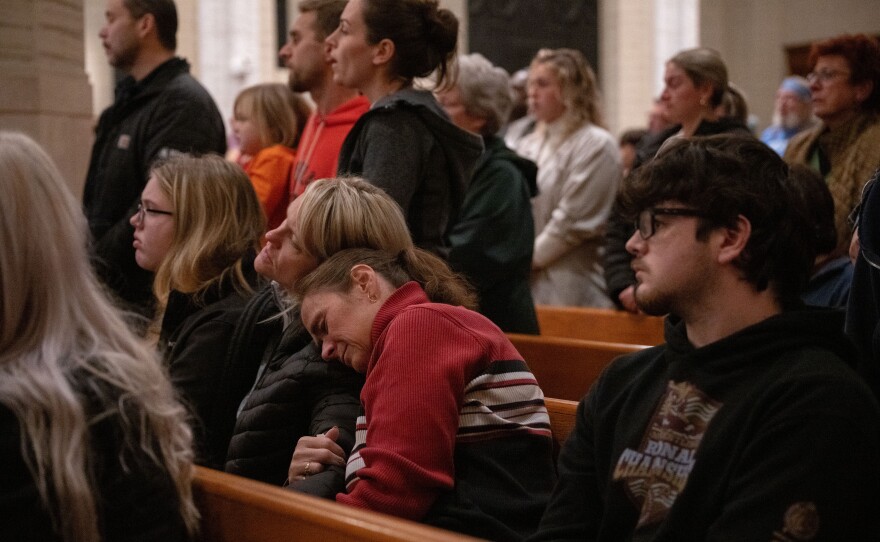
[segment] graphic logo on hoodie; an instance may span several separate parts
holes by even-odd
[[[637,529],[663,520],[679,494],[683,490],[694,465],[695,453],[712,419],[722,405],[708,396],[688,382],[677,383],[670,381],[657,409],[652,417],[638,450],[627,448],[621,455],[614,470],[613,480],[624,482],[626,491],[640,511]]]

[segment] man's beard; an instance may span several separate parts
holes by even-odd
[[[810,122],[811,115],[802,116],[794,112],[784,115],[778,112],[774,112],[773,119],[773,124],[779,126],[780,126],[786,130],[791,130],[800,128]]]
[[[668,296],[663,294],[662,292],[658,293],[639,296],[639,284],[637,283],[634,290],[634,297],[636,304],[642,312],[652,316],[662,316],[671,312],[671,301]]]
[[[108,61],[111,66],[125,73],[129,73],[138,55],[138,47],[129,45],[114,55],[109,57]]]
[[[288,86],[291,90],[291,91],[299,93],[310,92],[314,86],[314,81],[310,81],[303,77],[298,77],[293,69],[289,69]]]

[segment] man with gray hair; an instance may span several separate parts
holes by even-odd
[[[783,80],[776,94],[773,117],[773,124],[763,131],[760,139],[778,154],[783,155],[790,139],[796,134],[813,126],[817,122],[812,112],[811,94],[808,81],[802,77],[796,76],[790,76]]]
[[[120,300],[125,308],[152,318],[153,298],[152,290],[153,274],[138,267],[134,257],[133,229],[128,219],[139,209],[141,193],[147,181],[152,161],[177,152],[206,153],[224,153],[226,149],[225,130],[222,117],[210,95],[189,73],[189,63],[175,55],[178,18],[173,0],[107,0],[105,13],[106,21],[99,35],[110,65],[127,75],[116,86],[114,103],[103,112],[98,123],[83,198],[92,238],[96,269],[101,279]]]

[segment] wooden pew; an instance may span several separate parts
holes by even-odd
[[[546,397],[551,397],[576,401],[580,400],[586,393],[605,367],[615,358],[621,355],[647,348],[640,345],[518,334],[508,333],[508,337],[530,367]]]
[[[354,541],[375,542],[379,541],[464,542],[478,540],[460,534],[373,512],[362,510],[215,470],[197,467],[193,487],[196,503],[201,513],[202,542],[294,542],[303,541],[334,542]]]
[[[617,310],[581,307],[567,307],[544,305],[537,305],[536,309],[541,335],[651,346],[664,342],[663,329],[663,317],[639,315]]]
[[[467,536],[378,513],[361,510],[208,468],[196,467],[193,489],[195,500],[201,514],[201,542],[288,542],[309,541],[332,542],[357,541],[370,542],[465,542],[479,540]],[[557,454],[574,427],[578,402],[551,398],[545,398],[554,441],[554,453]]]
[[[574,427],[576,420],[576,413],[578,402],[560,399],[545,397],[545,404],[549,415],[554,444],[554,457],[557,456],[562,446],[568,438]]]

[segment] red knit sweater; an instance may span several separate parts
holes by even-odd
[[[350,457],[346,473],[347,493],[336,496],[339,502],[416,520],[431,520],[425,516],[445,493],[464,490],[456,486],[479,462],[482,480],[488,477],[486,492],[470,483],[461,486],[471,489],[465,499],[457,496],[453,502],[476,502],[481,513],[492,515],[492,506],[508,506],[495,516],[523,514],[525,509],[534,508],[536,517],[526,529],[534,529],[554,480],[549,422],[541,391],[521,357],[500,329],[478,313],[460,307],[431,303],[417,282],[409,282],[397,290],[380,309],[372,328],[373,349],[361,398],[364,414],[358,421],[355,447]],[[534,472],[523,476],[518,452],[530,454],[529,465],[537,465]],[[444,515],[460,515],[458,511],[443,510]],[[484,507],[482,499],[492,504]]]

